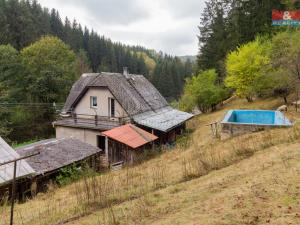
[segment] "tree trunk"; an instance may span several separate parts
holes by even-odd
[[[288,103],[287,98],[287,96],[284,96],[283,98],[286,105]]]
[[[216,104],[212,104],[214,105],[211,105],[211,110],[212,112],[216,111]]]
[[[253,98],[251,96],[247,96],[246,98],[248,102],[253,102]]]

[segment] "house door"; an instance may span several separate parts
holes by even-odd
[[[102,149],[104,153],[105,151],[105,136],[103,136],[97,135],[97,147],[101,149],[101,151]]]
[[[112,141],[111,143],[110,141],[109,154],[109,160],[111,164],[122,163],[125,161],[124,150],[122,145],[114,141]]]

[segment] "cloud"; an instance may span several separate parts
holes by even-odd
[[[197,44],[197,37],[198,31],[197,27],[200,21],[200,17],[204,4],[204,0],[185,0],[183,1],[167,0],[73,0],[40,0],[41,4],[49,8],[57,8],[63,17],[67,16],[71,19],[75,18],[80,23],[115,41],[119,41],[128,44],[141,45],[159,51],[161,50],[166,53],[176,55],[197,54],[198,49]]]
[[[64,0],[62,4],[69,5],[74,5],[81,8],[81,10],[85,10],[88,15],[94,19],[99,20],[103,23],[107,23],[111,25],[122,24],[126,25],[141,19],[145,19],[150,15],[146,8],[144,8],[140,1],[136,0],[84,0],[86,1],[78,0]]]
[[[200,13],[204,7],[205,5],[205,1],[203,0],[182,0],[178,1],[170,0],[164,0],[166,1],[161,1],[162,5],[164,5],[172,15],[175,18],[180,19],[185,18],[189,18],[193,17],[196,18],[200,18]]]
[[[115,39],[120,40],[124,43],[135,45],[141,45],[151,49],[160,50],[166,53],[173,55],[177,55],[196,54],[198,50],[197,47],[197,43],[198,41],[196,35],[186,35],[189,34],[193,34],[197,32],[197,27],[190,26],[192,27],[181,25],[183,26],[175,27],[175,28],[157,32],[125,31],[120,32],[119,30],[111,33],[111,36],[115,37]]]

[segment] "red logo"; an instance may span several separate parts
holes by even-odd
[[[288,21],[289,20],[300,20],[300,10],[288,11],[282,11],[276,10],[272,10],[272,19],[273,21],[284,20]]]

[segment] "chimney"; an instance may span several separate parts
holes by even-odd
[[[123,67],[123,75],[127,78],[125,79],[129,79],[129,77],[128,74],[129,76],[128,69],[127,67]]]

